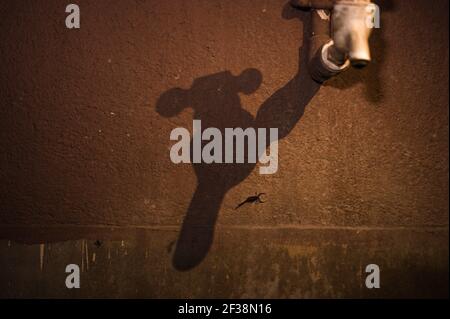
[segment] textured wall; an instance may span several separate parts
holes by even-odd
[[[51,296],[53,283],[41,271],[57,272],[76,255],[82,240],[126,241],[130,245],[129,264],[139,274],[161,278],[165,283],[132,279],[124,289],[100,288],[117,270],[125,281],[124,259],[115,264],[98,258],[99,269],[109,269],[102,278],[80,294],[139,296],[308,297],[368,296],[359,279],[364,265],[377,261],[386,267],[390,285],[372,296],[448,296],[448,263],[448,0],[379,1],[382,11],[382,28],[373,32],[371,45],[374,61],[366,70],[351,70],[320,87],[310,80],[299,48],[303,45],[308,14],[296,14],[285,7],[286,1],[209,1],[205,0],[175,1],[75,1],[81,7],[81,30],[65,29],[65,1],[39,1],[1,1],[0,6],[0,54],[2,65],[0,76],[0,236],[6,240],[17,240],[35,244],[73,240],[72,244],[56,244],[61,253],[45,259],[46,266],[40,271],[38,246],[2,245],[0,263],[9,272],[0,278],[13,288],[9,295]],[[193,117],[200,118],[206,127],[279,127],[279,173],[263,176],[252,165],[175,165],[169,159],[170,131],[177,126],[191,129]],[[235,206],[256,192],[266,192],[266,203],[234,210]],[[262,83],[253,94],[244,94],[245,88],[254,86],[258,79],[238,77],[249,67],[262,76]],[[153,255],[157,268],[143,266],[142,253]],[[190,99],[172,95],[176,86],[187,91]],[[174,279],[185,283],[180,292],[171,283]],[[35,265],[36,274],[25,270],[28,263]],[[38,281],[40,286],[36,291],[28,288]],[[184,220],[184,227],[177,243],[178,231]],[[227,276],[242,283],[227,283]]]

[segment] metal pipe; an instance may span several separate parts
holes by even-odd
[[[322,9],[329,10],[333,9],[334,4],[336,0],[292,0],[291,3],[292,6],[298,8],[305,8]]]
[[[350,64],[346,58],[344,58],[342,63],[334,62],[326,55],[328,46],[330,46],[330,11],[313,9],[311,13],[312,34],[309,40],[310,42],[310,49],[308,67],[310,73],[313,79],[320,83],[324,82],[328,79],[340,73],[344,70],[349,67]],[[337,52],[336,57],[339,55]]]

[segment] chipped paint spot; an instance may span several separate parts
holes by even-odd
[[[84,240],[82,240],[81,243],[81,271],[84,272]]]
[[[41,244],[39,245],[40,255],[40,268],[41,272],[43,270],[44,260],[45,248],[45,244]]]
[[[86,241],[84,241],[85,243],[85,251],[86,267],[86,271],[90,270],[89,269],[89,257],[88,246]]]

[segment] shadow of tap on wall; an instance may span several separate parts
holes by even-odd
[[[258,89],[262,81],[262,73],[255,69],[248,69],[236,76],[227,71],[202,77],[195,79],[192,86],[187,90],[176,88],[171,89],[162,94],[157,102],[156,109],[159,114],[165,117],[174,117],[187,107],[191,107],[194,111],[193,118],[201,121],[202,128],[214,127],[220,130],[223,136],[226,128],[266,128],[267,133],[273,128],[278,128],[278,138],[282,139],[288,135],[302,116],[307,105],[319,89],[320,85],[313,81],[309,75],[307,68],[308,53],[307,40],[310,36],[309,25],[309,14],[305,12],[299,12],[286,6],[283,13],[283,17],[294,18],[286,14],[286,10],[292,10],[292,14],[303,22],[304,43],[300,51],[299,71],[287,84],[278,90],[261,105],[255,118],[243,108],[240,100],[239,93],[250,95]],[[173,258],[173,264],[176,269],[182,271],[190,270],[199,264],[206,256],[211,246],[214,234],[214,230],[219,211],[224,197],[229,190],[247,178],[255,167],[256,163],[249,163],[248,158],[249,154],[245,154],[245,161],[241,164],[204,163],[192,164],[197,178],[197,186],[185,216],[177,242]],[[191,164],[193,143],[191,139]],[[225,145],[222,145],[222,154],[224,154]],[[202,148],[207,142],[203,142]]]

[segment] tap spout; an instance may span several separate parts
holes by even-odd
[[[373,22],[378,9],[376,5],[369,0],[291,0],[292,7],[303,9],[312,9],[313,33],[311,40],[315,49],[310,58],[310,72],[312,77],[317,81],[321,83],[347,69],[350,65],[356,68],[361,68],[367,66],[371,60],[369,40],[373,27]],[[328,36],[324,37],[324,23],[328,26],[329,32]],[[318,39],[317,35],[321,35],[319,49],[317,43]]]
[[[369,38],[373,29],[371,22],[374,16],[376,8],[369,0],[339,0],[334,4],[331,22],[333,42],[337,51],[347,56],[353,66],[359,68],[367,66],[371,60],[369,44]]]

